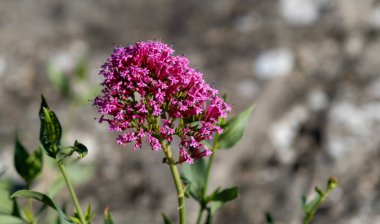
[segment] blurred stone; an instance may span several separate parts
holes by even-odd
[[[254,31],[260,24],[260,22],[252,16],[250,15],[243,15],[245,16],[238,17],[235,22],[235,29],[240,32],[244,33],[248,33]]]
[[[380,142],[380,138],[378,138],[378,133],[380,133],[380,102],[371,102],[361,105],[355,104],[344,100],[333,104],[329,114],[329,120],[327,130],[327,149],[329,154],[338,160],[352,152],[362,151],[363,152],[376,150]]]
[[[288,48],[276,48],[278,49],[273,49],[262,52],[257,58],[254,64],[254,71],[256,75],[260,78],[267,80],[288,75],[292,72],[294,65],[294,56],[292,51]]]
[[[380,50],[380,43],[378,42],[371,42],[373,43],[369,43],[365,46],[364,51],[360,58],[358,69],[359,69],[359,75],[363,77],[378,77],[380,69],[380,57],[378,57]]]
[[[28,96],[35,91],[35,88],[34,83],[36,78],[37,70],[36,65],[31,62],[24,61],[23,66],[19,66],[11,68],[10,70],[13,71],[11,75],[7,75],[3,77],[3,80],[1,84],[3,84],[4,89],[6,89],[14,92],[14,93],[24,97]]]
[[[0,56],[0,78],[4,75],[7,68],[7,64],[6,59],[2,56]]]
[[[259,93],[260,89],[259,85],[255,82],[253,80],[247,79],[239,82],[236,87],[238,92],[243,96],[246,97],[252,97]]]
[[[380,100],[380,77],[378,78],[372,82],[366,90],[366,91],[368,95],[369,96],[373,98],[375,99],[373,100]]]
[[[280,3],[280,10],[282,15],[286,20],[289,23],[295,25],[309,25],[313,23],[318,20],[319,16],[319,6],[316,1],[310,0],[281,0]]]
[[[344,26],[350,29],[354,28],[358,28],[368,26],[368,15],[370,14],[373,2],[373,0],[337,0],[337,13],[343,23]]]
[[[356,57],[360,56],[363,50],[364,46],[364,42],[363,37],[359,34],[355,34],[350,36],[349,36],[347,41],[346,42],[345,46],[345,50],[348,56],[352,57]]]
[[[319,89],[315,89],[317,90],[313,90],[309,93],[308,100],[308,104],[311,110],[314,111],[321,111],[325,109],[328,105],[328,98],[326,94],[326,93]]]
[[[82,41],[74,41],[67,47],[69,48],[59,51],[52,56],[51,61],[59,70],[65,72],[65,73],[70,72],[71,72],[76,68],[78,61],[82,58],[86,56],[88,48],[86,43]]]
[[[370,26],[373,28],[378,29],[380,29],[380,5],[377,6],[373,8],[372,9],[369,15],[368,21]]]
[[[280,161],[285,164],[293,163],[296,155],[296,151],[293,147],[293,142],[297,134],[299,128],[302,123],[308,118],[308,114],[307,109],[303,106],[299,105],[294,107],[287,113],[278,121],[273,124],[271,128],[271,132],[269,133],[271,141],[275,149]]]

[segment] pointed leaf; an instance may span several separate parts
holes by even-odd
[[[95,216],[95,214],[92,210],[91,204],[90,206],[89,204],[85,212],[84,217],[85,215],[85,221],[86,219],[87,223],[91,223],[91,222]]]
[[[74,144],[74,146],[70,146],[63,149],[57,154],[56,159],[60,162],[66,158],[70,156],[75,152],[76,152],[79,154],[79,158],[82,158],[86,156],[88,152],[88,150],[85,145],[84,145],[76,140]]]
[[[239,196],[239,187],[235,186],[235,187],[228,188],[221,191],[215,194],[211,195],[212,197],[213,198],[209,197],[207,199],[210,203],[211,215],[213,215],[217,209],[221,207],[222,205],[226,203],[234,200],[238,198]]]
[[[321,189],[319,187],[315,187],[315,190],[321,198],[322,197],[325,195],[325,192]]]
[[[216,191],[218,192],[214,194],[213,193],[212,198],[209,199],[209,201],[217,201],[228,202],[233,200],[239,197],[239,187],[235,186],[234,187],[228,188],[221,191]]]
[[[43,156],[42,149],[39,147],[30,155],[20,142],[16,136],[15,149],[14,158],[14,162],[16,170],[20,176],[24,179],[28,187],[31,183],[41,172],[43,167]]]
[[[51,198],[46,195],[35,191],[27,190],[20,190],[12,194],[11,198],[29,198],[34,199],[41,202],[46,205],[52,208],[58,212],[59,218],[61,224],[69,224],[73,222],[70,219],[63,211]]]
[[[164,221],[164,224],[172,224],[172,223],[168,217],[167,217],[165,213],[161,213],[161,215]]]
[[[301,206],[304,212],[306,213],[307,211],[306,210],[307,202],[307,198],[304,194],[301,198]]]
[[[104,224],[114,224],[113,220],[112,219],[111,215],[109,211],[109,208],[106,208],[104,211]]]
[[[269,224],[275,224],[274,220],[271,214],[270,213],[266,213],[266,223]]]
[[[251,106],[241,113],[227,122],[224,126],[223,124],[224,131],[219,137],[217,143],[217,148],[224,149],[228,149],[232,147],[243,137],[245,129],[248,123],[249,118],[255,106]]]
[[[77,217],[70,217],[71,221],[75,224],[82,224],[79,218]]]
[[[39,114],[41,124],[40,135],[40,141],[43,147],[47,153],[50,157],[55,158],[57,153],[59,152],[60,146],[60,142],[62,134],[62,129],[59,121],[57,117],[54,112],[50,110],[43,96],[42,95],[42,99]]]
[[[206,167],[205,161],[202,157],[192,164],[183,164],[182,167],[182,175],[188,182],[189,180],[189,190],[193,198],[200,202],[203,201],[203,192],[205,187],[205,183]]]
[[[1,214],[0,215],[0,224],[27,224],[27,222],[17,217],[9,215]]]
[[[10,193],[9,193],[8,189],[6,189],[0,188],[0,214],[11,214],[13,209],[14,204],[12,200],[9,197]]]

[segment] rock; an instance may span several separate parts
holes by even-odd
[[[293,25],[298,25],[303,26],[312,24],[319,19],[319,6],[316,1],[310,0],[281,0],[280,3],[280,10],[282,15],[287,22]]]
[[[272,125],[271,131],[269,134],[270,138],[278,156],[280,161],[285,164],[289,164],[293,162],[297,153],[293,147],[293,141],[295,140],[299,127],[308,117],[308,112],[306,107],[300,105],[294,107],[286,114],[282,118],[282,119]]]
[[[273,49],[262,52],[257,58],[254,64],[254,72],[259,78],[268,80],[273,78],[285,76],[292,72],[294,65],[294,57],[293,53],[290,49],[286,48],[276,48],[278,49]]]
[[[260,90],[260,88],[257,83],[252,80],[248,79],[247,79],[239,82],[236,87],[237,90],[240,94],[241,95],[248,98],[248,97],[252,97],[258,94]]]
[[[359,1],[355,0],[338,0],[336,1],[337,9],[337,13],[340,18],[339,17],[339,22],[344,26],[347,28],[352,29],[356,29],[356,28],[360,29],[366,26],[368,26],[368,16],[371,12],[371,10],[373,6],[373,0],[363,0]]]
[[[260,22],[252,16],[250,15],[243,15],[245,16],[238,17],[235,22],[235,29],[240,32],[243,33],[248,33],[254,31],[260,24]]]
[[[70,44],[68,48],[60,51],[56,53],[52,56],[51,63],[55,65],[60,71],[67,72],[72,72],[75,68],[79,60],[86,55],[87,51],[87,47],[88,48],[86,43],[82,41],[75,41]]]
[[[379,5],[375,7],[371,10],[371,11],[369,15],[368,22],[370,26],[371,27],[376,29],[380,29],[380,5]]]
[[[327,130],[327,149],[329,154],[336,159],[340,159],[352,152],[358,153],[360,151],[363,153],[377,149],[380,143],[380,139],[378,137],[378,133],[380,133],[380,103],[376,102],[369,102],[363,105],[358,105],[351,102],[343,100],[334,104],[333,105],[329,114],[329,120]]]
[[[316,90],[312,90],[309,94],[308,99],[308,105],[311,110],[316,112],[324,110],[328,105],[328,97],[324,91],[317,89]]]
[[[380,100],[380,78],[377,78],[379,79],[374,80],[369,86],[366,90],[367,95],[375,99],[376,100]]]
[[[7,63],[4,57],[2,56],[0,56],[0,78],[4,75],[7,68]]]

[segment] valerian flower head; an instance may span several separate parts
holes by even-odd
[[[161,150],[161,142],[165,141],[169,144],[173,142],[175,136],[179,136],[179,163],[185,162],[190,163],[199,158],[210,155],[211,151],[203,144],[203,140],[210,140],[215,132],[222,134],[222,128],[217,125],[219,118],[225,118],[231,109],[218,95],[218,91],[209,86],[203,79],[203,75],[189,65],[189,61],[186,57],[174,55],[174,50],[169,46],[160,42],[149,41],[137,43],[128,47],[117,47],[100,70],[100,74],[104,77],[102,94],[94,99],[94,104],[102,115],[98,120],[100,123],[105,122],[109,124],[109,129],[121,133],[117,139],[118,144],[123,145],[134,143],[133,149],[141,148],[143,140],[148,142],[153,150]]]

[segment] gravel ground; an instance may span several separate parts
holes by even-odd
[[[25,145],[36,145],[39,125],[37,113],[42,92],[61,118],[65,131],[64,142],[71,143],[76,137],[90,147],[89,157],[83,163],[94,163],[96,171],[90,181],[80,186],[79,193],[85,203],[93,203],[100,215],[104,207],[109,206],[117,223],[161,223],[160,211],[164,211],[172,217],[176,217],[174,190],[167,168],[161,164],[162,155],[149,149],[133,152],[128,148],[124,149],[114,144],[114,137],[92,119],[97,116],[89,101],[99,83],[98,70],[115,45],[130,45],[139,40],[160,40],[173,44],[178,54],[186,54],[194,66],[204,73],[207,81],[227,95],[235,114],[254,103],[256,107],[243,140],[231,150],[220,152],[217,158],[212,181],[213,186],[241,185],[241,198],[220,211],[215,223],[264,223],[264,212],[271,211],[278,223],[301,223],[300,197],[304,194],[311,195],[314,185],[323,185],[329,176],[336,175],[340,181],[340,187],[322,207],[313,223],[320,224],[332,223],[347,224],[380,223],[380,165],[380,74],[380,1],[374,0],[222,0],[206,1],[188,0],[184,1],[164,0],[85,0],[81,1],[37,0],[2,0],[0,7],[0,167],[11,167],[14,132],[17,128]],[[70,85],[70,93],[64,94],[54,87],[46,69],[51,64],[63,71]],[[87,61],[88,74],[83,80],[75,76],[76,63],[83,58]],[[194,219],[198,208],[190,203],[190,216]],[[49,173],[46,173],[37,187],[43,188],[45,181],[49,181]],[[7,174],[13,177],[16,172],[9,168]],[[99,214],[94,223],[102,223]]]

